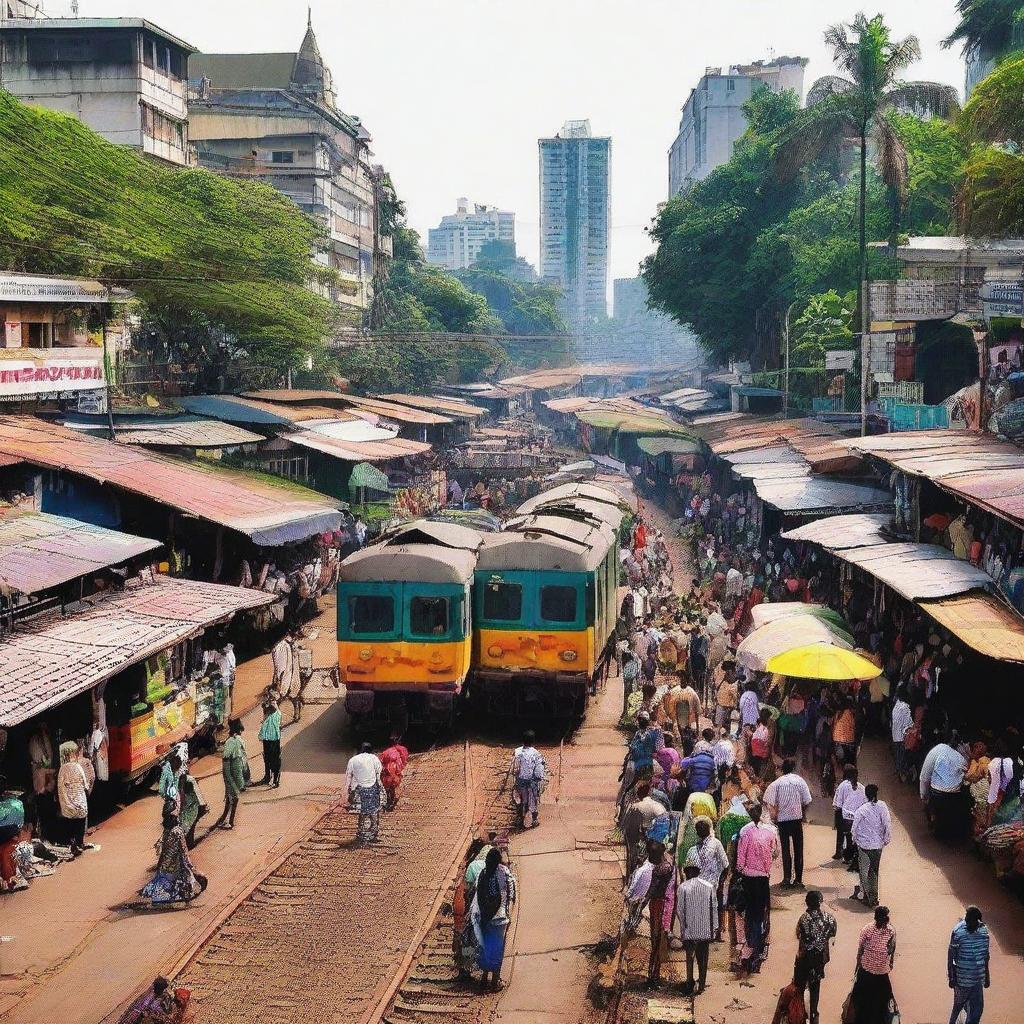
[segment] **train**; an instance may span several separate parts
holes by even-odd
[[[562,719],[578,718],[613,652],[618,606],[619,536],[629,516],[622,497],[589,482],[559,486],[523,503],[500,531],[489,533],[445,522],[416,521],[386,535],[380,542],[350,556],[341,566],[338,585],[338,654],[348,716],[357,730],[376,727],[402,731],[412,724],[438,730],[450,726],[465,700],[492,718],[523,719],[539,716]]]

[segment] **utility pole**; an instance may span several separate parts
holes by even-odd
[[[865,276],[861,283],[861,436],[867,436],[867,411],[869,387],[870,322],[869,317],[869,301],[868,282]]]
[[[787,309],[784,324],[785,357],[784,370],[784,418],[788,418],[789,408],[790,386],[790,319],[793,308],[796,306],[797,302],[793,301]]]

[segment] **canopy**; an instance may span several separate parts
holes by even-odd
[[[768,663],[777,656],[810,644],[829,645],[848,650],[853,648],[852,641],[846,640],[842,633],[831,627],[825,622],[812,616],[788,616],[755,629],[737,646],[736,660],[739,665],[757,671],[769,671]]]
[[[350,496],[355,496],[359,488],[363,488],[387,494],[390,489],[390,483],[385,473],[368,463],[359,463],[353,469],[350,475],[348,485]]]
[[[763,603],[754,607],[750,612],[755,629],[768,623],[798,615],[812,616],[823,621],[845,637],[850,636],[848,625],[839,613],[823,605],[797,602],[784,602],[780,603]]]
[[[975,591],[967,594],[920,602],[920,607],[939,623],[976,651],[989,657],[1003,661],[1024,662],[1024,622],[1016,612],[1005,605],[994,595]]]
[[[665,453],[688,455],[697,454],[700,450],[700,443],[688,438],[675,436],[656,436],[652,437],[642,437],[637,440],[637,447],[651,457],[656,457]]]
[[[873,679],[881,674],[882,669],[856,652],[822,643],[813,643],[787,651],[768,660],[766,667],[767,671],[792,677],[829,680]]]

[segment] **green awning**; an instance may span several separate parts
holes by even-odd
[[[367,463],[359,463],[353,469],[349,477],[348,486],[350,494],[353,498],[361,487],[386,494],[390,489],[388,477],[379,469]]]
[[[699,443],[683,437],[654,436],[638,438],[636,443],[639,449],[648,455],[654,457],[667,453],[682,455],[689,455],[698,453],[701,449]]]

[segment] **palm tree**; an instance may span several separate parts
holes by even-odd
[[[863,319],[863,293],[866,283],[866,190],[869,141],[873,144],[878,173],[893,194],[898,210],[905,206],[908,168],[907,152],[888,114],[895,110],[922,112],[948,118],[959,106],[954,88],[932,82],[902,82],[899,77],[920,55],[920,44],[914,35],[899,41],[893,40],[881,14],[869,19],[861,12],[850,24],[837,24],[826,30],[824,39],[833,52],[834,61],[848,77],[830,76],[818,80],[808,93],[807,107],[781,136],[775,153],[776,171],[781,180],[788,180],[826,151],[854,140],[860,149],[858,318]]]
[[[1015,42],[1015,31],[1024,18],[1024,4],[1019,0],[958,0],[956,7],[961,19],[958,26],[943,42],[944,47],[950,47],[961,42],[965,55],[974,50],[983,55],[996,56],[1007,52]]]

